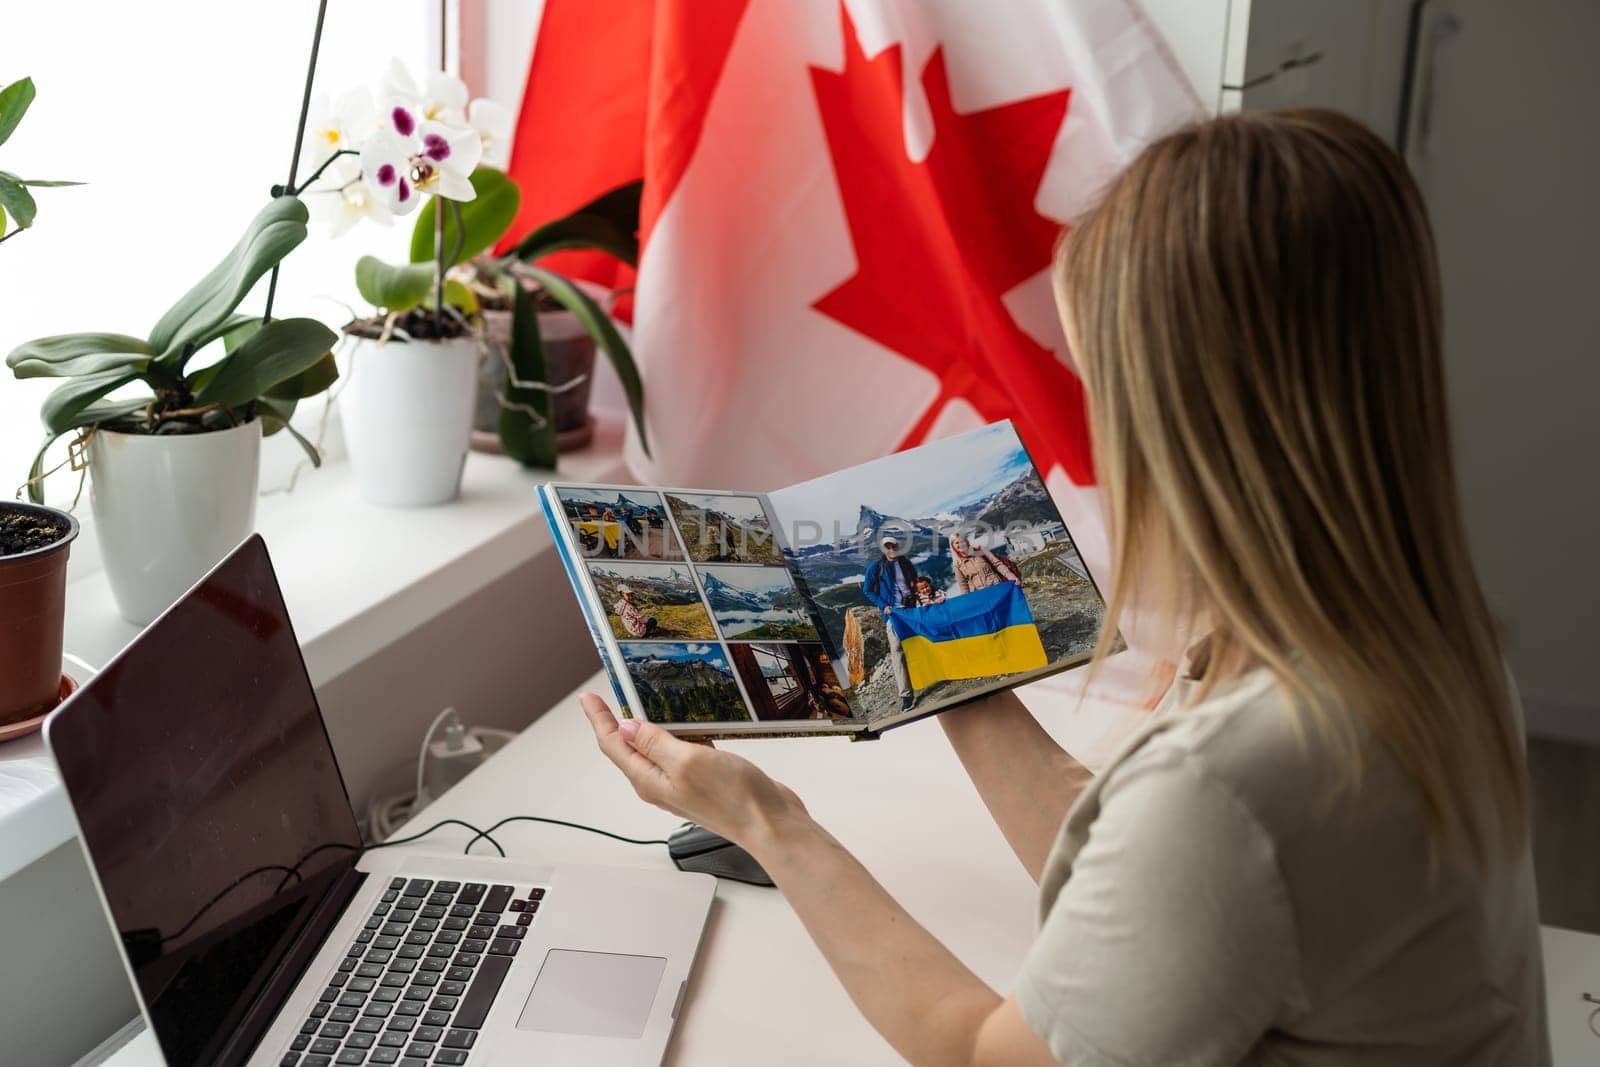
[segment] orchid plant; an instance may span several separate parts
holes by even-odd
[[[488,99],[469,100],[464,82],[439,70],[428,75],[421,88],[400,61],[393,60],[375,94],[365,87],[353,89],[331,104],[325,95],[313,100],[303,148],[313,172],[304,188],[313,212],[337,237],[362,220],[388,225],[395,216],[409,215],[431,198],[446,202],[459,231],[459,205],[479,195],[472,177],[482,161],[500,159],[508,139],[512,116],[506,109]],[[374,269],[372,257],[363,257],[356,270],[362,294],[391,316],[403,315],[422,305],[415,274],[401,277]],[[436,320],[444,319],[445,272],[462,250],[448,256],[443,225],[436,225],[431,282]],[[443,321],[435,321],[435,331],[444,329]]]
[[[28,188],[75,186],[79,182],[23,179],[10,172],[0,170],[0,244],[14,237],[33,225],[37,206]],[[31,78],[25,77],[0,88],[0,145],[8,140],[32,104],[36,91]]]

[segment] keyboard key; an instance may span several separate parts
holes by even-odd
[[[317,1054],[332,1054],[339,1051],[340,1043],[338,1039],[319,1037],[311,1042],[310,1051]]]
[[[375,988],[377,984],[377,980],[370,977],[357,977],[350,980],[348,987],[348,991],[353,992],[368,992]]]
[[[426,1043],[414,1042],[406,1048],[406,1056],[422,1059],[430,1058],[436,1050],[436,1045],[431,1043]]]
[[[546,890],[542,888],[534,888],[529,890],[528,897],[531,901],[540,901],[545,897]]]
[[[417,1024],[417,1018],[409,1016],[396,1016],[388,1021],[387,1030],[401,1035],[401,1045],[410,1039],[403,1035],[415,1028]]]
[[[427,897],[427,904],[435,906],[447,906],[453,903],[454,898],[453,894],[447,893],[437,892]]]
[[[365,1063],[365,1050],[347,1048],[335,1058],[334,1063],[343,1067],[351,1067]]]
[[[366,961],[381,964],[385,964],[389,962],[393,955],[392,951],[385,949],[373,948],[367,952],[365,957]]]
[[[297,1052],[303,1051],[308,1047],[311,1037],[303,1033],[296,1036],[290,1046],[291,1050]]]
[[[477,939],[488,939],[493,937],[496,927],[492,925],[472,925],[467,932],[467,937]]]
[[[422,986],[413,986],[406,991],[404,998],[409,1001],[422,1002],[427,1000],[433,995],[433,988]]]
[[[421,896],[425,895],[431,891],[434,885],[433,881],[429,879],[413,878],[406,887],[406,895],[411,896]]]
[[[374,915],[366,921],[364,928],[368,930],[375,930],[379,928],[383,925],[383,920],[381,917]]]
[[[369,1056],[369,1063],[390,1065],[397,1063],[400,1057],[400,1049],[380,1047],[374,1049]]]
[[[459,998],[455,996],[447,996],[442,995],[435,996],[428,1006],[430,1010],[445,1011],[453,1011],[457,1006]]]
[[[369,944],[375,938],[375,931],[364,929],[358,933],[356,940],[357,946]]]
[[[520,947],[520,943],[512,939],[497,939],[491,942],[488,952],[492,955],[515,955]]]
[[[363,1010],[362,1014],[375,1017],[388,1017],[395,1007],[393,1004],[379,1001],[375,1001],[368,1004]]]
[[[497,884],[490,888],[479,907],[480,912],[499,913],[504,911],[514,893],[513,886]]]
[[[424,955],[424,950],[422,946],[416,945],[404,945],[399,949],[397,954],[399,958],[416,960],[421,959]]]
[[[345,1042],[345,1048],[371,1049],[377,1040],[373,1034],[364,1032],[349,1034]]]
[[[439,972],[445,970],[447,966],[446,960],[441,957],[429,957],[420,961],[420,970],[427,972]]]
[[[374,907],[373,916],[382,916],[387,915],[390,911],[391,905],[385,902],[381,902]]]
[[[385,903],[391,903],[397,899],[399,895],[398,889],[394,888],[390,888],[382,894],[381,901]]]
[[[465,994],[466,990],[466,983],[459,981],[446,981],[440,984],[437,991],[442,995],[449,996],[458,997]]]
[[[412,977],[411,981],[414,986],[434,986],[440,983],[440,976],[436,973],[418,973]]]
[[[453,981],[470,981],[473,972],[471,968],[463,966],[450,968],[446,973],[446,979]]]
[[[461,949],[466,952],[480,954],[484,953],[488,947],[488,938],[466,939],[460,943]]]
[[[485,883],[467,883],[461,891],[459,897],[460,901],[467,904],[477,904],[484,896],[488,888]]]
[[[443,1043],[448,1048],[471,1049],[478,1035],[475,1030],[465,1029],[452,1029],[445,1037]]]
[[[459,943],[462,939],[461,933],[456,931],[438,931],[434,939],[436,944],[447,945],[453,945]]]
[[[425,946],[429,944],[432,939],[429,932],[415,931],[405,935],[405,944],[412,945]]]
[[[515,925],[503,925],[498,928],[497,936],[504,938],[522,939],[526,933],[525,928]]]
[[[315,1019],[320,1019],[328,1015],[329,1009],[329,1004],[323,1003],[318,1003],[311,1008],[310,1016]]]
[[[453,955],[455,951],[455,945],[443,942],[434,944],[428,948],[427,955],[436,957],[447,958]]]
[[[389,969],[390,973],[408,974],[416,970],[419,961],[414,959],[398,958],[389,965]]]
[[[446,1026],[449,1022],[449,1013],[444,1011],[428,1011],[422,1017],[422,1024],[432,1026]]]
[[[525,911],[517,916],[516,922],[520,927],[525,927],[531,924],[534,918],[533,913]]]
[[[452,915],[442,920],[442,928],[448,930],[461,931],[465,931],[470,925],[467,917]]]
[[[357,1020],[354,1027],[357,1032],[368,1033],[377,1033],[382,1031],[384,1024],[382,1020],[374,1018],[364,1017]]]
[[[330,977],[329,984],[332,987],[345,987],[350,975],[342,971],[336,973]]]
[[[380,950],[391,950],[399,946],[401,942],[399,935],[380,935],[374,938],[373,943],[374,948]]]
[[[346,973],[357,970],[359,961],[357,957],[349,956],[339,962],[338,971]]]
[[[428,1061],[422,1059],[411,1057],[407,1057],[399,1060],[399,1067],[427,1067]]]
[[[406,879],[402,877],[394,877],[390,883],[390,889],[398,891],[406,886]]]
[[[425,932],[434,932],[439,930],[440,922],[437,918],[430,918],[422,917],[414,921],[412,925],[412,929]]]
[[[439,881],[435,887],[437,891],[455,893],[461,888],[461,884],[456,881]]]
[[[472,920],[474,925],[482,925],[493,926],[498,925],[501,920],[503,913],[483,912],[479,912]]]
[[[320,1023],[316,1018],[310,1018],[303,1024],[300,1032],[303,1034],[315,1034],[320,1028]]]
[[[430,903],[419,910],[419,915],[421,918],[432,919],[443,919],[448,913],[448,902],[443,902],[439,904]]]
[[[345,1006],[333,1007],[328,1017],[334,1021],[349,1022],[355,1021],[359,1014],[355,1008]]]
[[[457,903],[450,908],[448,914],[453,917],[469,918],[476,914],[476,908],[473,904],[463,903]]]
[[[407,933],[409,928],[407,924],[395,921],[390,921],[382,926],[381,933],[386,936],[402,937]]]
[[[410,1041],[409,1034],[401,1031],[387,1031],[380,1036],[379,1043],[380,1047],[403,1049]]]
[[[333,1057],[326,1055],[307,1054],[301,1058],[300,1067],[330,1067]]]
[[[423,1013],[424,1007],[424,1002],[413,1000],[403,1000],[396,1006],[396,1016],[419,1016]]]
[[[279,1062],[280,1067],[296,1067],[301,1057],[298,1052],[290,1051],[292,1052],[285,1053]]]
[[[344,993],[339,997],[338,1002],[339,1006],[354,1007],[359,1007],[366,1002],[366,994],[356,991],[349,991]]]
[[[526,907],[527,901],[520,899],[514,899],[509,902],[509,910],[516,912],[523,911]]]
[[[540,906],[539,901],[529,901],[526,908],[526,913],[534,913],[538,911]]]
[[[452,961],[455,965],[469,967],[469,968],[476,967],[481,959],[481,954],[464,951],[456,954]]]
[[[409,977],[406,973],[400,972],[390,972],[381,979],[381,985],[388,987],[403,987],[409,982]]]
[[[346,1036],[350,1029],[350,1023],[329,1021],[321,1029],[320,1036],[326,1038],[341,1038]]]
[[[420,1027],[414,1032],[413,1036],[416,1041],[435,1043],[439,1042],[444,1036],[444,1029],[440,1026],[429,1026],[425,1025]]]
[[[400,999],[400,991],[392,987],[383,987],[377,989],[371,993],[371,997],[374,1002],[383,1003],[392,1003]]]
[[[458,1028],[475,1029],[480,1028],[499,989],[512,963],[510,958],[503,956],[489,956],[484,960],[478,973],[461,1002],[454,1024]]]
[[[330,985],[322,992],[319,999],[322,1003],[330,1003],[338,999],[341,991],[338,986]]]
[[[417,906],[402,899],[388,917],[391,921],[409,924],[418,914]]]
[[[457,1048],[443,1048],[435,1056],[434,1063],[448,1067],[453,1067],[467,1063],[467,1050]]]

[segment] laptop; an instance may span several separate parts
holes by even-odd
[[[115,932],[144,1016],[170,1067],[243,1064],[300,1067],[343,1065],[658,1064],[665,1053],[716,887],[710,875],[531,863],[494,857],[365,848],[263,541],[254,535],[47,719],[44,733],[61,772],[91,872]]]

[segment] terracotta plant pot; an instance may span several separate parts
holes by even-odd
[[[73,516],[53,508],[19,503],[0,503],[0,726],[36,717],[56,705],[61,688],[66,569],[70,546],[80,528]]]
[[[553,414],[559,451],[569,451],[586,445],[593,435],[593,421],[589,414],[589,401],[597,352],[594,340],[571,311],[555,310],[538,312],[548,381],[558,387],[566,383],[578,383],[553,395]],[[474,420],[472,449],[497,454],[502,451],[499,435],[500,407],[496,395],[504,382],[505,370],[504,355],[510,343],[511,321],[510,311],[484,311],[486,357],[481,366]]]

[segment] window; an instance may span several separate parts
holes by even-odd
[[[800,687],[788,658],[752,645],[751,653],[773,697],[782,703],[782,698],[797,691]]]
[[[0,147],[0,168],[28,177],[86,181],[81,188],[39,190],[35,227],[0,246],[0,352],[36,336],[94,330],[144,334],[167,308],[223,256],[287,172],[316,12],[315,0],[246,5],[188,0],[141,4],[96,0],[87,4],[36,4],[7,9],[5,82],[31,75],[39,96],[10,141]],[[315,85],[332,97],[357,84],[375,85],[394,55],[418,74],[436,62],[438,8],[433,0],[342,0],[329,6]],[[362,253],[404,259],[410,219],[389,227],[359,226],[335,242],[318,226],[284,266],[275,306],[277,314],[315,316],[337,329],[360,307],[353,281],[354,262]],[[43,433],[37,408],[54,383],[17,380],[0,368],[0,495],[7,499],[22,481]],[[59,476],[49,491],[52,502],[71,500],[70,480]],[[242,309],[259,312],[266,296],[263,282]]]

